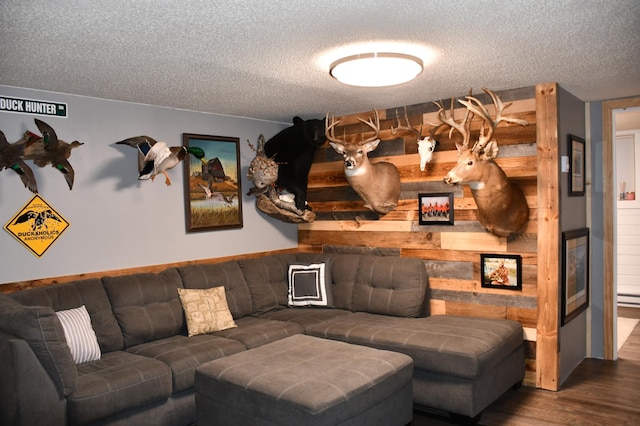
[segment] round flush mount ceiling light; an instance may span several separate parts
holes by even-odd
[[[423,63],[421,59],[409,54],[386,52],[374,52],[348,56],[335,61],[330,65],[330,73],[332,77],[345,84],[353,86],[370,87],[381,87],[398,85],[412,80],[423,71]]]

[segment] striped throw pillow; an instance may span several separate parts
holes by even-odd
[[[101,359],[101,351],[94,331],[91,324],[91,320],[85,305],[80,306],[82,307],[55,312],[62,325],[67,343],[70,349],[73,358],[76,364],[80,364]]]

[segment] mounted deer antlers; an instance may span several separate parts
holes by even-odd
[[[443,179],[446,184],[468,184],[478,208],[478,218],[481,225],[493,234],[502,237],[507,237],[522,228],[528,220],[529,210],[526,200],[520,188],[509,181],[504,172],[493,160],[498,154],[498,144],[493,138],[493,133],[500,122],[507,122],[522,125],[528,125],[528,121],[502,116],[503,111],[508,105],[504,105],[500,97],[489,89],[483,88],[484,92],[490,96],[496,108],[496,115],[493,119],[484,105],[477,99],[470,95],[459,102],[467,108],[464,118],[461,122],[456,122],[453,117],[454,103],[452,99],[450,116],[447,115],[441,103],[434,103],[439,107],[438,115],[441,122],[451,127],[450,134],[455,128],[463,137],[463,143],[456,144],[459,154],[459,158],[456,164]],[[482,121],[478,140],[469,149],[471,120],[477,114]]]
[[[370,163],[367,154],[376,149],[380,141],[379,136],[380,129],[378,112],[374,109],[375,122],[370,118],[366,120],[358,117],[359,121],[365,124],[374,131],[374,135],[358,143],[348,143],[335,137],[335,128],[340,122],[328,113],[325,120],[325,135],[333,149],[344,158],[344,169],[346,180],[363,201],[365,207],[379,214],[386,214],[396,208],[401,188],[399,172],[393,163],[384,162]]]
[[[417,130],[411,126],[408,118],[406,106],[404,109],[404,117],[407,125],[402,127],[397,109],[396,110],[396,118],[398,122],[397,128],[391,127],[391,133],[394,135],[400,130],[408,131],[416,135],[418,143],[418,152],[420,156],[420,167],[421,171],[425,171],[426,164],[432,160],[434,150],[438,144],[438,142],[435,138],[435,133],[440,126],[434,127],[428,126],[429,136],[422,138],[422,123],[420,126],[420,130]]]

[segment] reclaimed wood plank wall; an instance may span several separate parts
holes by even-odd
[[[463,315],[514,319],[524,326],[527,345],[527,369],[525,384],[536,387],[536,362],[538,231],[537,149],[536,144],[536,87],[497,92],[505,103],[513,103],[503,111],[505,115],[527,120],[530,125],[524,126],[501,123],[494,135],[501,149],[496,161],[510,178],[522,188],[530,209],[530,219],[523,232],[507,238],[495,237],[484,230],[478,222],[476,204],[468,187],[448,186],[442,182],[446,172],[455,164],[457,157],[455,143],[462,140],[456,132],[449,138],[448,131],[443,128],[436,133],[439,145],[424,171],[420,171],[416,137],[408,132],[392,132],[391,127],[396,125],[396,112],[403,118],[405,108],[379,110],[381,143],[370,155],[372,162],[384,160],[395,164],[400,172],[402,187],[398,209],[380,217],[367,209],[345,180],[341,159],[328,144],[318,151],[309,175],[308,203],[316,214],[316,221],[297,225],[300,250],[320,252],[370,252],[419,258],[423,259],[429,274],[432,315]],[[517,291],[481,287],[481,253],[521,255],[522,259],[522,291]],[[454,193],[454,225],[420,225],[418,217],[419,193]],[[356,119],[372,115],[372,111],[335,118],[341,120],[334,132],[338,138],[351,142],[371,136],[371,130]],[[428,135],[427,123],[437,123],[437,107],[431,102],[406,107],[410,124],[418,129],[423,122],[422,135]],[[473,94],[492,111],[492,104],[488,95]],[[472,140],[478,136],[481,121],[474,120],[472,126]],[[454,117],[462,118],[465,110],[457,103]],[[452,100],[444,100],[444,107],[448,108]],[[455,94],[458,99],[466,94]]]

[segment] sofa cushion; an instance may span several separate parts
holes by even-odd
[[[63,284],[53,285],[12,293],[11,297],[25,305],[36,306],[49,306],[55,311],[65,310],[85,306],[91,318],[92,327],[95,333],[102,352],[107,352],[115,350],[122,350],[124,343],[122,333],[114,315],[109,299],[100,279],[86,279]]]
[[[208,289],[187,289],[177,288],[179,296],[184,311],[187,324],[188,334],[190,337],[195,335],[204,334],[236,327],[236,325],[230,312],[226,300],[224,287],[215,287]]]
[[[307,334],[404,353],[412,357],[416,368],[426,370],[433,373],[473,379],[481,377],[496,366],[504,359],[523,345],[523,335],[522,326],[517,322],[504,319],[492,319],[442,315],[425,318],[401,318],[365,313],[355,313],[307,327]]]
[[[88,424],[121,412],[143,407],[154,402],[163,401],[170,397],[172,389],[172,378],[170,368],[164,363],[157,360],[121,351],[114,351],[103,355],[101,360],[78,365],[78,379],[76,389],[68,398],[68,408],[69,424]]]
[[[143,273],[109,277],[103,277],[103,284],[113,308],[114,313],[123,334],[125,346],[126,347],[179,334],[186,330],[183,311],[178,295],[177,288],[182,288],[182,282],[178,272],[174,267],[157,274]]]
[[[248,286],[253,303],[253,314],[258,314],[282,308],[287,307],[287,292],[288,286],[287,277],[288,265],[296,260],[295,254],[277,254],[258,258],[248,259],[242,259],[237,262],[242,271]]]
[[[417,317],[425,314],[423,310],[423,303],[426,295],[427,287],[426,267],[420,259],[390,256],[370,256],[364,255],[359,257],[356,280],[353,290],[353,305],[352,310],[393,316],[408,317]]]
[[[173,383],[173,394],[193,388],[194,383],[195,370],[200,364],[245,350],[245,346],[237,341],[210,335],[201,335],[190,337],[177,335],[171,337],[141,344],[128,348],[127,352],[161,361],[171,368]]]
[[[322,262],[331,261],[331,276],[333,284],[332,290],[335,308],[352,311],[353,289],[355,284],[357,271],[357,266],[359,262],[360,255],[341,255],[317,253],[297,253],[296,258],[301,262],[315,263]]]
[[[317,306],[326,308],[329,307],[334,307],[333,297],[330,260],[326,262],[312,263],[303,263],[297,262],[289,264],[288,275],[288,306],[293,307],[306,307]]]
[[[227,303],[234,318],[239,318],[252,314],[253,310],[252,306],[251,295],[243,274],[237,262],[232,261],[215,264],[202,264],[190,265],[178,268],[178,270],[182,278],[184,288],[195,289],[203,289],[221,286],[225,288]]]
[[[271,320],[292,322],[301,326],[306,330],[306,328],[312,325],[335,318],[339,316],[352,314],[352,312],[346,310],[330,308],[318,308],[310,309],[302,308],[296,309],[284,309],[268,312],[261,315],[257,318]]]
[[[55,312],[63,328],[65,337],[75,363],[78,364],[98,360],[101,356],[100,348],[94,331],[91,325],[91,320],[85,306],[83,304],[81,307]]]
[[[0,294],[0,331],[24,340],[28,343],[34,353],[55,384],[62,395],[67,396],[75,389],[77,378],[77,370],[70,351],[65,339],[63,329],[53,309],[47,306],[25,306],[4,294]]]
[[[222,337],[235,340],[241,343],[248,349],[254,348],[286,337],[304,333],[303,328],[299,325],[292,322],[274,321],[250,316],[242,318],[236,321],[237,327],[213,333],[216,336]]]

